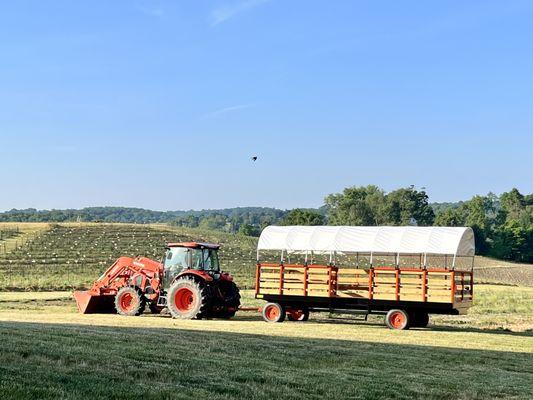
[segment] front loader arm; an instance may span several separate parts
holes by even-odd
[[[155,261],[142,257],[134,259],[130,257],[120,257],[96,280],[90,290],[86,291],[75,291],[74,296],[77,302],[78,308],[81,313],[86,313],[99,312],[104,309],[109,309],[112,301],[120,288],[133,284],[138,287],[144,292],[149,285],[152,289],[149,298],[157,298],[160,290],[160,275],[162,271],[162,265]]]

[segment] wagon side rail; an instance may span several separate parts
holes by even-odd
[[[258,263],[256,273],[256,295],[274,295],[316,297],[358,298],[373,300],[409,301],[440,303],[452,303],[471,302],[473,298],[473,273],[469,271],[457,271],[446,269],[433,269],[382,267],[375,267],[367,269],[357,268],[339,268],[334,266],[264,263]]]

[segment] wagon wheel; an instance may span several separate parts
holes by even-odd
[[[309,318],[309,310],[307,309],[294,309],[296,310],[291,310],[287,311],[287,319],[290,321],[299,321],[304,322],[308,320]]]
[[[263,319],[267,322],[273,323],[282,322],[285,320],[286,314],[285,310],[282,306],[277,303],[267,303],[263,309],[262,312]]]
[[[423,328],[427,327],[427,326],[429,322],[429,314],[425,311],[416,311],[410,315],[412,321],[410,325],[412,327],[416,327]]]
[[[141,315],[144,311],[146,304],[144,297],[141,291],[133,287],[122,287],[117,293],[115,297],[115,307],[118,314],[125,316],[136,316]]]
[[[391,329],[398,330],[402,330],[409,329],[410,321],[409,314],[403,310],[396,309],[392,309],[386,314],[385,321],[387,326]]]

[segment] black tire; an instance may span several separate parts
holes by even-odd
[[[158,307],[156,303],[152,302],[150,302],[149,305],[149,309],[152,314],[161,314],[162,308],[163,307]]]
[[[208,289],[203,282],[195,280],[191,277],[186,276],[179,279],[172,284],[168,292],[167,301],[167,306],[170,313],[173,318],[186,319],[200,319],[207,316],[210,306],[210,297]]]
[[[263,318],[266,322],[273,323],[280,323],[284,321],[286,316],[285,310],[280,304],[276,303],[267,303],[262,310],[262,314]]]
[[[133,287],[122,287],[117,293],[115,297],[115,308],[118,314],[125,316],[136,316],[140,315],[144,312],[146,305],[146,301],[140,289]]]
[[[229,319],[234,317],[239,308],[241,304],[240,299],[241,299],[239,287],[233,282],[230,282],[225,289],[223,294],[224,298],[224,307],[219,317],[225,319]]]
[[[417,311],[413,313],[412,312],[411,319],[412,317],[411,327],[422,328],[426,328],[429,322],[429,315],[427,312],[423,311]]]
[[[301,314],[299,317],[295,317],[289,310],[286,314],[289,321],[301,322],[305,322],[308,321],[309,317],[309,311],[308,309],[305,309],[301,310],[296,310],[302,313]]]
[[[411,320],[410,315],[405,310],[397,309],[392,309],[386,314],[385,321],[386,325],[391,329],[396,330],[404,330],[409,329]]]

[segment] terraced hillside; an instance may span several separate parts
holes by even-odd
[[[222,269],[233,272],[242,287],[249,286],[253,280],[255,239],[208,231],[195,230],[183,228],[170,228],[164,225],[98,224],[55,224],[6,254],[0,253],[0,290],[15,290],[34,289],[43,290],[76,288],[89,286],[116,258],[122,255],[131,256],[142,255],[155,259],[160,259],[163,253],[165,243],[176,241],[199,240],[222,243],[221,256]]]
[[[476,257],[475,269],[474,270],[476,282],[481,283],[486,283],[509,284],[513,285],[533,287],[533,264],[524,264],[509,262],[483,257]]]
[[[79,223],[73,224],[42,224],[0,224],[0,290],[56,290],[87,287],[118,257],[122,255],[131,256],[142,255],[155,259],[160,259],[163,253],[164,244],[171,241],[200,240],[221,243],[221,263],[224,270],[232,272],[235,276],[239,285],[244,288],[252,288],[254,271],[256,238],[232,235],[217,231],[170,227],[162,224],[155,225]],[[483,257],[476,257],[475,268],[475,280],[479,283],[494,283],[524,286],[533,286],[533,265],[508,263]]]

